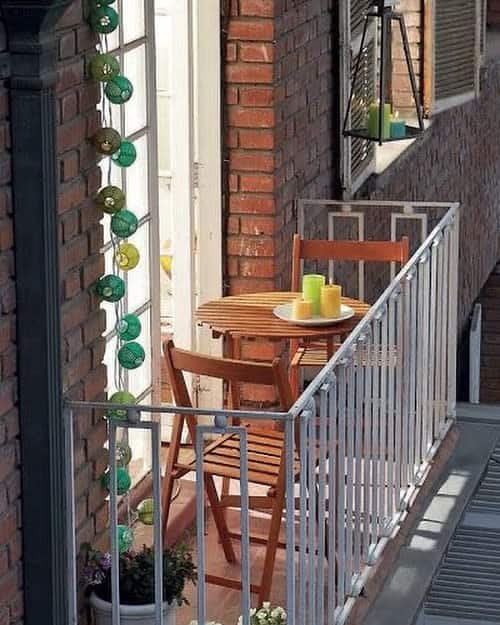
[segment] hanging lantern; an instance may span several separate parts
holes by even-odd
[[[171,277],[172,266],[172,262],[173,258],[172,255],[165,254],[161,254],[163,255],[160,255],[160,263],[163,270],[170,279]]]
[[[119,75],[107,82],[105,93],[106,97],[113,103],[118,105],[126,103],[132,97],[133,91],[133,86],[130,80],[123,76]]]
[[[402,13],[394,11],[394,7],[400,0],[372,0],[372,6],[364,18],[364,25],[359,50],[364,51],[371,21],[375,21],[375,32],[380,32],[379,59],[378,77],[379,81],[378,90],[378,100],[364,106],[365,124],[359,128],[349,128],[351,113],[355,99],[356,89],[364,55],[362,52],[358,55],[354,70],[348,104],[343,126],[343,135],[377,142],[381,145],[387,141],[403,140],[412,138],[424,131],[422,108],[418,99],[416,81],[404,17]],[[410,80],[418,127],[411,126],[391,114],[390,96],[387,92],[387,79],[390,73],[391,61],[390,55],[392,35],[392,25],[393,21],[399,25],[405,58],[407,72]]]
[[[132,459],[132,452],[131,447],[127,443],[123,442],[116,442],[116,460],[117,466],[127,467]]]
[[[90,75],[96,80],[102,82],[106,82],[119,75],[120,71],[120,66],[118,60],[111,54],[107,53],[103,53],[95,56],[90,63]]]
[[[132,235],[136,232],[138,225],[138,219],[133,212],[126,210],[121,210],[114,214],[111,220],[111,230],[118,238],[126,238]]]
[[[142,365],[145,359],[145,353],[143,347],[138,343],[134,342],[130,342],[123,345],[118,352],[118,358],[120,365],[126,369],[135,369]]]
[[[116,391],[109,399],[110,404],[119,404],[132,405],[136,404],[137,400],[130,392],[126,391]],[[118,409],[109,409],[106,413],[107,417],[110,418],[121,419],[125,420],[127,417],[127,411]]]
[[[129,474],[126,468],[122,467],[116,467],[117,491],[117,495],[122,495],[126,493],[130,488],[131,484],[131,479]],[[103,487],[109,492],[110,488],[110,474],[108,469],[102,476],[101,482]]]
[[[125,202],[125,194],[120,188],[111,185],[105,187],[100,190],[95,200],[96,205],[104,212],[110,214],[114,214],[123,209]]]
[[[149,498],[142,501],[139,505],[137,509],[139,519],[143,524],[148,525],[153,525],[154,521],[154,504],[153,499]]]
[[[107,127],[98,129],[93,138],[93,143],[96,150],[100,153],[107,156],[114,154],[119,150],[122,142],[120,134],[114,129],[110,127]]]
[[[93,31],[102,34],[109,34],[117,28],[119,19],[117,12],[111,6],[103,6],[97,7],[90,13],[89,19],[90,25]]]
[[[123,167],[129,167],[135,162],[137,155],[136,149],[133,143],[129,141],[122,141],[119,148],[117,152],[112,155],[112,159],[118,166]]]
[[[115,257],[117,263],[121,270],[126,271],[133,269],[138,265],[140,258],[140,254],[136,246],[130,243],[122,243],[118,248]]]
[[[140,335],[141,331],[141,323],[137,315],[132,314],[128,314],[123,316],[120,320],[118,324],[118,333],[121,340],[126,341],[130,341],[136,339]]]
[[[104,300],[110,302],[117,302],[125,295],[125,283],[120,277],[113,274],[109,274],[99,279],[95,286],[95,293]]]
[[[125,525],[117,525],[117,535],[118,547],[119,553],[123,553],[127,551],[132,547],[134,539],[134,534],[132,528]]]

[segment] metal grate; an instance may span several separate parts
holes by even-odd
[[[476,87],[476,4],[475,0],[436,0],[435,5],[435,96],[438,101],[456,96],[460,96],[474,91]]]
[[[428,594],[424,608],[426,625],[436,625],[443,622],[442,618],[460,619],[460,623],[468,621],[473,622],[500,623],[500,445],[497,446],[492,455],[483,478],[467,507],[466,512],[450,544],[447,552]],[[458,621],[450,620],[450,625]]]

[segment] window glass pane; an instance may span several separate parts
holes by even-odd
[[[107,35],[107,42],[108,50],[113,52],[117,50],[119,46],[119,38],[120,26],[118,26],[115,31]],[[115,4],[115,9],[118,13],[119,7]],[[121,7],[120,10],[121,13]]]
[[[163,15],[156,15],[156,68],[157,86],[158,90],[162,90],[170,93],[170,77],[171,73],[170,69],[172,37],[171,29],[172,17]]]
[[[145,127],[147,123],[146,73],[145,50],[145,46],[143,45],[125,53],[123,70],[124,74],[132,83],[134,87],[134,91],[132,97],[126,104],[124,108],[125,114],[125,134],[128,136]]]
[[[129,240],[132,243],[137,247],[140,253],[140,260],[138,266],[127,273],[127,280],[128,310],[131,311],[135,310],[146,303],[150,299],[149,287],[150,289],[149,268],[149,224],[145,222]]]
[[[112,394],[118,390],[116,383],[118,362],[116,354],[117,338],[113,337],[107,344],[104,359],[104,363],[107,369],[107,387],[108,395]]]
[[[127,169],[127,178],[125,191],[127,196],[127,208],[135,213],[139,219],[148,213],[148,167],[147,140],[144,135],[134,142],[137,152],[137,157],[135,162],[131,167]]]
[[[158,112],[157,110],[158,120],[158,146],[159,168],[160,172],[167,172],[171,170],[170,153],[170,112],[171,100],[169,96],[161,94],[160,93],[157,99]]]
[[[136,339],[144,348],[146,357],[144,363],[139,367],[129,373],[129,387],[130,391],[134,396],[138,396],[151,386],[151,340],[150,317],[150,309],[148,308],[144,313],[140,315],[140,320],[142,328],[140,336]]]
[[[144,0],[125,0],[122,4],[123,8],[121,14],[122,15],[123,27],[124,42],[128,43],[145,35],[144,2]]]

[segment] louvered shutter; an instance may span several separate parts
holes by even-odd
[[[434,0],[434,11],[433,15],[434,31],[434,40],[432,102],[431,108],[432,112],[438,112],[461,104],[477,96],[479,84],[481,4],[483,0]]]
[[[343,58],[342,84],[344,95],[344,103],[343,116],[346,109],[354,71],[359,55],[361,55],[361,63],[355,88],[349,124],[351,128],[363,127],[366,123],[369,105],[376,100],[375,89],[376,67],[376,30],[372,21],[364,47],[360,50],[361,38],[365,15],[372,5],[372,0],[346,0],[341,18],[343,22],[341,28],[346,37]],[[353,193],[374,170],[375,152],[375,143],[357,138],[344,138],[343,185],[346,193]]]

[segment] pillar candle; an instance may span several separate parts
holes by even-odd
[[[397,116],[394,116],[391,121],[390,126],[390,134],[391,138],[397,139],[401,139],[406,138],[406,123],[404,120],[400,120]]]
[[[292,318],[296,320],[300,320],[309,319],[312,317],[312,301],[300,298],[293,301],[292,306]]]
[[[323,275],[313,274],[308,274],[303,276],[302,288],[303,292],[303,298],[312,302],[313,315],[320,315],[320,304],[321,288],[325,283],[325,278]]]
[[[321,316],[327,318],[335,318],[340,316],[341,312],[341,286],[337,285],[326,285],[321,288],[321,297],[320,304]]]
[[[378,103],[375,103],[369,106],[368,121],[368,135],[372,138],[379,138],[379,113],[380,107]],[[390,137],[390,128],[391,108],[391,104],[384,104],[383,109],[383,127],[382,138],[386,139]]]

